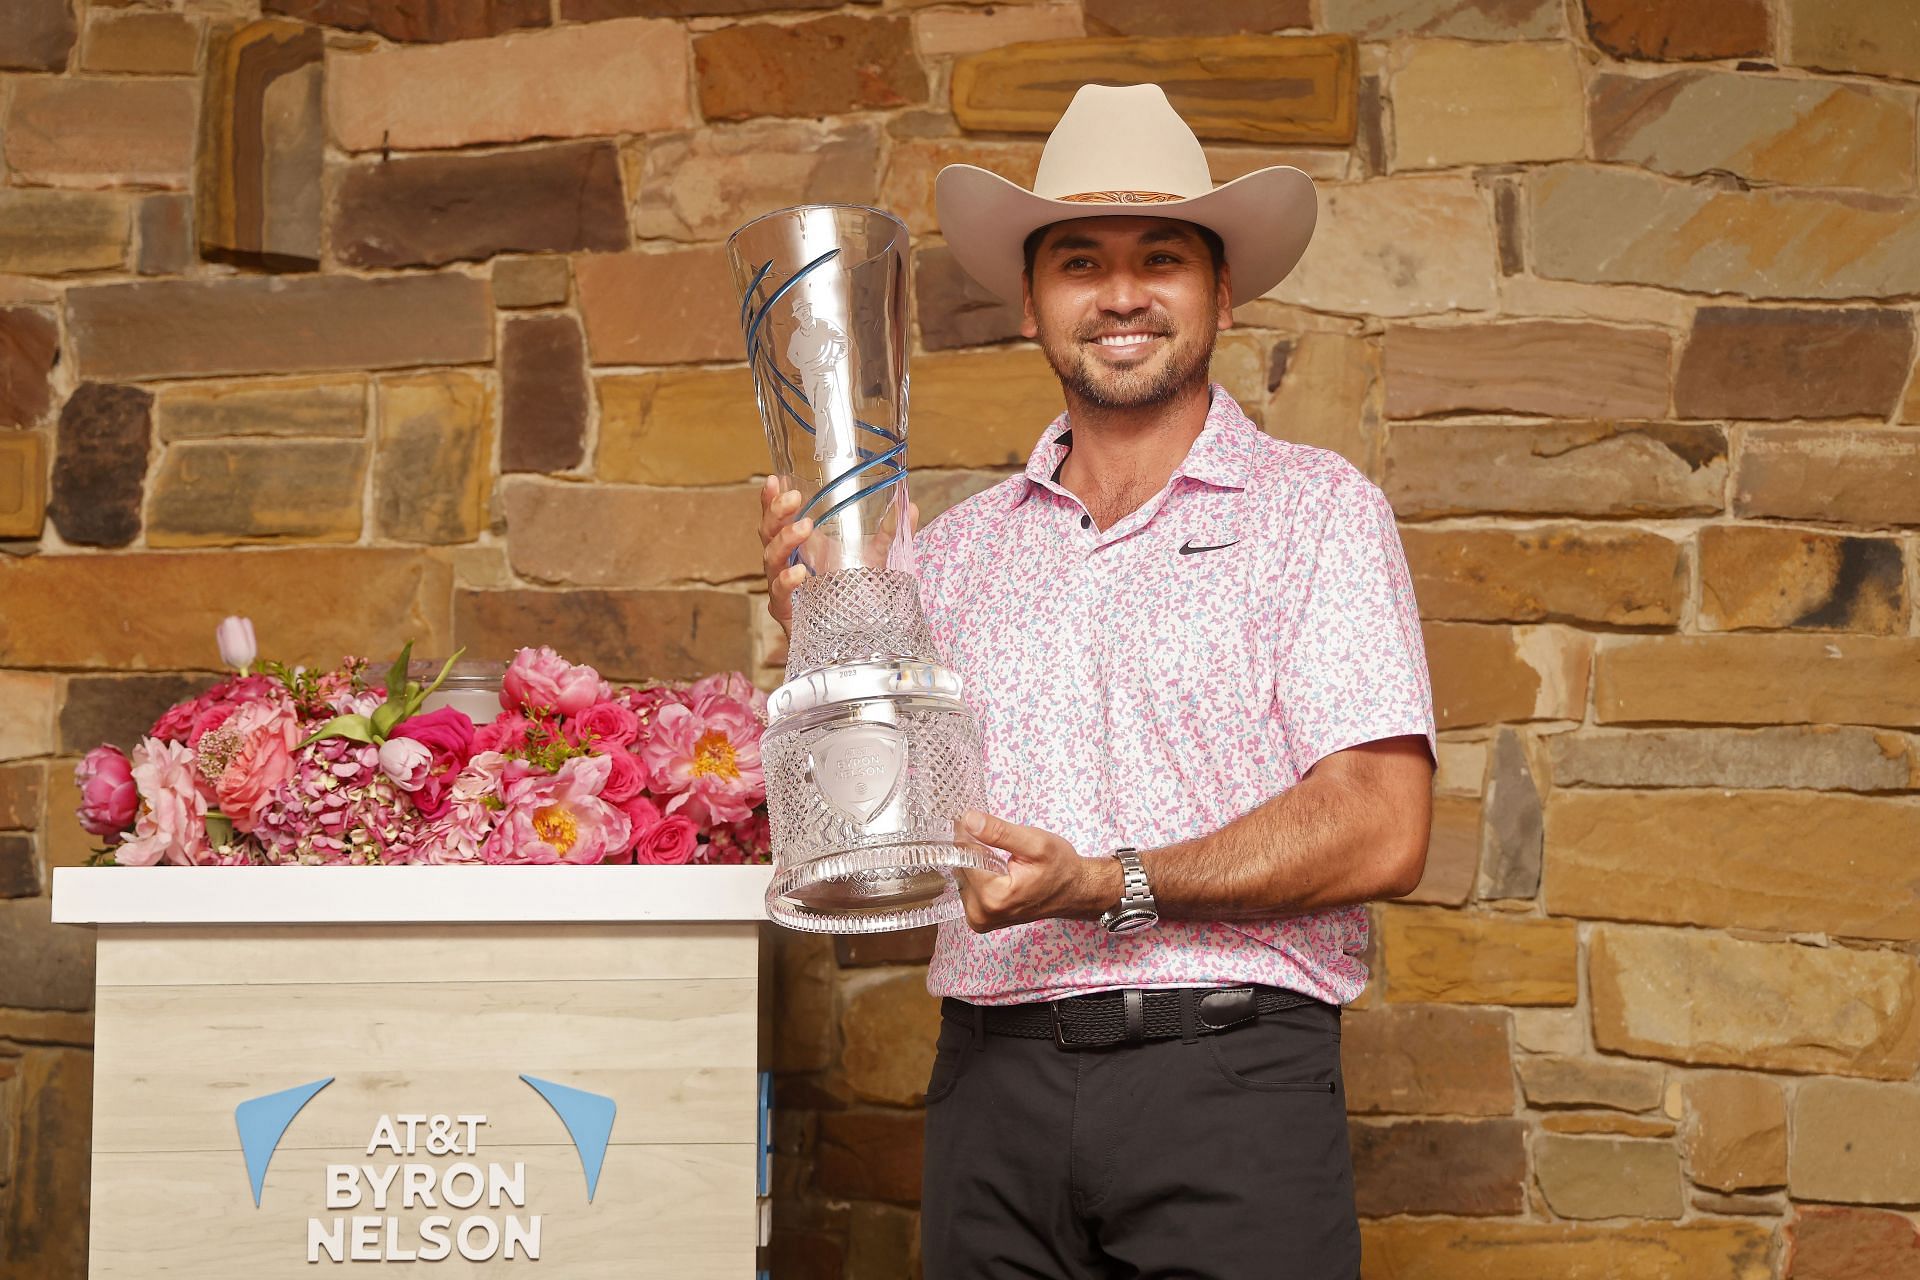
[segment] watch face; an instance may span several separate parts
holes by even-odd
[[[1158,913],[1142,908],[1135,908],[1115,914],[1106,925],[1109,932],[1130,932],[1153,925],[1158,921]]]

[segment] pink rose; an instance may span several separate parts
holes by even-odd
[[[81,792],[81,802],[78,812],[80,824],[90,834],[107,838],[125,831],[133,821],[138,805],[138,791],[133,779],[130,760],[116,746],[102,745],[88,752],[75,768],[75,780]]]
[[[634,711],[639,725],[646,726],[652,723],[660,707],[672,704],[685,705],[686,700],[680,690],[664,685],[657,685],[642,689],[623,689],[619,695],[620,701]]]
[[[475,753],[477,733],[472,720],[464,713],[452,707],[442,707],[430,712],[412,716],[395,728],[389,740],[406,739],[420,743],[429,751],[431,763],[412,796],[415,808],[427,818],[437,818],[445,811],[455,779]]]
[[[591,666],[570,664],[548,646],[522,648],[517,652],[503,678],[501,701],[506,710],[545,709],[566,716],[578,715],[596,702],[608,699],[612,691]]]
[[[503,715],[488,725],[479,726],[475,731],[473,745],[475,754],[490,752],[502,753],[523,750],[527,744],[527,736],[533,724],[527,719],[515,712]]]
[[[644,794],[639,794],[617,804],[629,819],[630,837],[627,848],[617,857],[608,860],[629,863],[634,861],[633,853],[634,847],[647,837],[662,820],[660,807]]]
[[[568,722],[567,737],[576,744],[589,744],[604,749],[628,746],[638,737],[641,722],[635,712],[615,701],[601,701],[593,704]]]
[[[697,829],[691,819],[682,814],[669,814],[635,845],[634,856],[635,863],[651,865],[677,865],[689,863],[698,847]]]
[[[237,706],[261,700],[275,700],[282,696],[282,687],[271,676],[251,675],[220,681],[198,696],[176,704],[161,716],[151,731],[152,737],[196,745],[205,734],[223,723]]]
[[[607,752],[610,768],[608,779],[601,793],[602,798],[611,803],[621,804],[640,795],[645,787],[647,774],[637,757],[623,747]]]
[[[222,812],[230,818],[236,831],[251,834],[282,783],[294,772],[293,750],[301,738],[297,715],[290,703],[275,701],[245,703],[229,717],[223,728],[240,736],[240,745],[212,786]]]
[[[433,752],[423,743],[412,738],[393,736],[380,746],[378,756],[381,770],[395,786],[410,793],[420,791],[433,763]]]
[[[206,799],[196,784],[196,764],[193,751],[186,745],[148,737],[135,748],[131,761],[131,775],[142,799],[133,834],[114,848],[115,861],[125,865],[146,866],[164,861],[190,866],[204,861],[209,853],[205,830]]]

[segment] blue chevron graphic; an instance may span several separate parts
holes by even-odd
[[[580,1156],[586,1178],[589,1203],[593,1199],[604,1160],[617,1106],[612,1098],[533,1077],[523,1073],[519,1076],[546,1099],[563,1121]]]
[[[295,1116],[315,1094],[332,1082],[334,1077],[327,1078],[242,1102],[235,1109],[235,1119],[250,1179],[254,1204],[259,1207],[268,1164],[281,1138]]]

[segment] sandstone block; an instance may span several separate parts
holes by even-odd
[[[1810,0],[1789,0],[1785,6],[1789,36],[1784,59],[1791,64],[1822,69],[1920,80],[1920,26],[1910,8],[1887,0],[1865,0],[1859,3],[1825,4]]]
[[[1498,255],[1493,211],[1468,177],[1414,176],[1322,186],[1316,234],[1297,267],[1267,297],[1319,311],[1386,317],[1492,310],[1497,304]]]
[[[371,31],[398,42],[436,42],[479,39],[517,29],[549,25],[549,6],[541,0],[472,0],[456,5],[420,5],[401,0],[263,0],[266,12],[284,14],[312,23],[354,31]]]
[[[690,680],[716,671],[745,669],[751,662],[748,614],[752,598],[743,593],[714,590],[673,590],[457,591],[454,603],[456,642],[468,646],[469,658],[507,660],[520,646],[547,643],[574,661],[591,664],[611,679]]]
[[[326,141],[322,106],[324,42],[319,29],[270,17],[217,36],[211,47],[196,187],[199,246],[204,257],[278,270],[310,270],[319,264],[323,228],[323,178]]]
[[[1672,1138],[1677,1130],[1674,1122],[1663,1119],[1654,1120],[1613,1112],[1554,1111],[1540,1116],[1540,1128],[1546,1133],[1585,1135],[1608,1135],[1633,1138]]]
[[[1748,790],[1782,788],[1833,791],[1905,790],[1914,785],[1912,746],[1902,736],[1863,728],[1824,726],[1785,726],[1750,730],[1682,729],[1589,730],[1547,738],[1555,786],[1612,787],[1719,787]]]
[[[78,757],[99,744],[109,743],[129,752],[167,709],[178,702],[198,695],[215,681],[213,676],[116,674],[110,675],[76,675],[66,678],[64,698],[60,706],[58,751],[64,755]],[[217,665],[217,652],[203,665]]]
[[[47,788],[45,764],[38,762],[0,766],[0,830],[32,831],[40,826],[45,807],[44,800]]]
[[[1479,796],[1444,795],[1435,797],[1429,843],[1423,875],[1415,890],[1401,899],[1406,902],[1458,906],[1464,904],[1472,894],[1480,863],[1482,805]]]
[[[51,404],[50,375],[58,355],[58,331],[51,315],[37,307],[13,307],[0,309],[0,427],[34,426],[43,418]]]
[[[818,1192],[834,1197],[911,1204],[919,1202],[924,1148],[924,1124],[921,1112],[879,1111],[851,1111],[821,1114],[815,1157],[814,1185]]]
[[[1920,291],[1920,200],[1849,192],[1817,193],[1781,189],[1729,190],[1674,181],[1622,167],[1568,164],[1536,170],[1527,180],[1534,271],[1548,277],[1600,283],[1642,284],[1705,293],[1738,293],[1751,297],[1849,299],[1898,296]]]
[[[0,1040],[12,1041],[16,1046],[34,1044],[82,1047],[90,1047],[93,1042],[94,1015],[89,1011],[76,1012],[27,1009],[9,1009],[0,1012]]]
[[[1788,1130],[1785,1096],[1778,1082],[1760,1075],[1731,1072],[1708,1072],[1687,1077],[1682,1089],[1688,1121],[1682,1144],[1692,1182],[1724,1191],[1785,1185],[1787,1177]]]
[[[40,1048],[25,1053],[19,1077],[19,1145],[23,1157],[17,1164],[0,1225],[9,1240],[8,1259],[20,1275],[55,1276],[67,1271],[73,1259],[86,1257],[87,1230],[82,1210],[89,1202],[92,1090],[92,1054],[82,1049]]]
[[[1920,642],[1910,638],[1839,635],[1730,635],[1726,636],[1602,637],[1595,652],[1594,714],[1597,724],[1649,721],[1733,724],[1856,724],[1920,728]]]
[[[37,854],[33,835],[29,833],[11,832],[0,832],[0,899],[26,898],[36,896],[42,892]]]
[[[1700,569],[1702,589],[1699,623],[1702,630],[1783,629],[1860,631],[1889,635],[1905,633],[1909,607],[1902,545],[1894,539],[1855,537],[1804,530],[1751,526],[1708,526],[1700,530]]]
[[[40,433],[28,431],[8,431],[0,434],[0,537],[38,540],[44,525],[47,500],[46,442]]]
[[[839,7],[836,0],[561,0],[560,11],[563,19],[569,21],[597,22],[610,18],[637,16],[664,17],[728,16],[776,10],[807,10]]]
[[[709,121],[745,119],[756,116],[820,116],[925,103],[929,84],[913,52],[910,22],[902,17],[869,17],[838,14],[790,24],[747,23],[719,29],[694,38],[694,57],[702,116]]]
[[[376,527],[381,537],[403,542],[448,544],[472,541],[485,529],[492,477],[492,395],[486,383],[476,374],[443,372],[382,380],[379,387],[379,417],[373,497]]]
[[[1501,5],[1459,4],[1451,0],[1323,0],[1321,11],[1322,29],[1348,32],[1363,40],[1415,35],[1451,37],[1476,40],[1528,40],[1565,36],[1565,23],[1559,7],[1546,0],[1521,0]]]
[[[880,168],[879,131],[872,122],[858,121],[830,125],[809,121],[766,121],[648,138],[635,205],[635,226],[640,237],[698,241],[723,240],[751,217],[795,203],[876,203]]]
[[[579,323],[569,314],[508,319],[502,331],[500,367],[502,436],[501,465],[502,472],[570,470],[584,461],[590,390],[588,383],[585,344]]]
[[[1920,1066],[1920,999],[1910,958],[1894,953],[1745,941],[1710,932],[1606,926],[1594,929],[1589,941],[1589,979],[1595,1043],[1601,1050],[1698,1064],[1906,1079]]]
[[[595,466],[596,478],[609,482],[670,485],[712,485],[747,480],[766,473],[770,462],[750,372],[741,367],[604,377],[594,380],[600,408],[599,446]]]
[[[435,266],[459,260],[483,260],[505,252],[611,251],[626,248],[628,235],[616,148],[608,142],[566,144],[472,156],[418,156],[353,164],[340,173],[330,241],[341,262],[360,267]]]
[[[130,235],[130,207],[127,197],[118,193],[40,189],[0,190],[0,272],[28,275],[48,275],[117,268],[126,264]]]
[[[44,895],[32,898],[0,899],[0,1007],[80,1012],[92,1008],[95,949],[89,931],[52,923],[50,912],[51,898]],[[18,1257],[18,1238],[9,1226],[9,1262]]]
[[[88,378],[133,380],[162,377],[398,368],[421,365],[481,363],[491,359],[493,319],[485,282],[449,272],[372,279],[343,276],[286,280],[256,278],[162,281],[74,288],[68,292],[69,333],[79,374]]]
[[[1442,1213],[1466,1216],[1505,1216],[1524,1212],[1526,1171],[1524,1122],[1505,1117],[1478,1120],[1424,1119],[1391,1122],[1353,1121],[1349,1126],[1357,1212],[1365,1218],[1408,1213]]]
[[[369,452],[364,441],[281,440],[216,440],[176,443],[165,452],[148,505],[148,544],[157,547],[220,546],[293,541],[352,542],[360,538],[363,521],[362,506]]]
[[[1524,1055],[1515,1061],[1527,1103],[1532,1107],[1598,1107],[1630,1112],[1646,1112],[1661,1106],[1666,1076],[1660,1068],[1641,1063],[1595,1058],[1546,1055]]]
[[[1757,182],[1809,186],[1855,187],[1892,192],[1911,191],[1914,171],[1913,118],[1894,93],[1853,82],[1760,76],[1737,72],[1691,69],[1653,77],[1601,74],[1587,87],[1595,156],[1681,177],[1726,171]]]
[[[1792,1145],[1788,1165],[1788,1188],[1795,1199],[1910,1205],[1920,1201],[1920,1150],[1911,1139],[1920,1125],[1920,1086],[1819,1078],[1805,1081],[1796,1089],[1792,1106]]]
[[[782,1072],[812,1072],[832,1066],[836,1048],[834,1008],[836,997],[833,949],[828,937],[774,929],[762,953],[771,963],[767,964],[772,1025],[768,1034],[769,1068]]]
[[[192,160],[195,129],[194,99],[191,84],[175,80],[58,79],[22,79],[14,87],[5,136],[5,157],[16,183],[91,188],[126,186],[185,188]]]
[[[166,74],[186,75],[195,72],[202,24],[185,14],[135,11],[121,14],[97,11],[89,16],[80,68],[93,73]]]
[[[1585,131],[1580,65],[1573,45],[1564,43],[1473,43],[1421,40],[1402,47],[1392,61],[1391,95],[1394,108],[1393,167],[1397,170],[1558,159],[1582,155]]]
[[[1023,466],[1043,430],[1062,410],[1062,394],[1058,380],[1039,349],[1024,347],[973,353],[954,352],[924,357],[914,362],[910,453],[915,465],[931,467],[966,467]]]
[[[1920,525],[1920,443],[1908,432],[1881,429],[1851,430],[1786,426],[1758,428],[1748,432],[1734,486],[1731,508],[1735,515],[1844,522],[1864,526]]]
[[[1572,921],[1471,914],[1437,908],[1387,906],[1380,912],[1382,945],[1387,969],[1387,999],[1392,1002],[1428,1001],[1459,1004],[1570,1005],[1578,998],[1577,960],[1578,942]]]
[[[1138,39],[1128,37],[1038,42],[970,55],[955,63],[952,79],[953,117],[967,130],[1049,133],[1079,85],[1087,83],[1158,83],[1200,138],[1255,142],[1346,145],[1354,139],[1357,121],[1358,58],[1356,44],[1347,36],[1233,36]]]
[[[568,300],[571,280],[568,261],[562,257],[516,257],[499,259],[493,266],[491,280],[495,304],[503,309],[537,307],[563,304]]]
[[[1387,432],[1384,488],[1402,519],[1483,513],[1601,516],[1713,514],[1720,510],[1729,465],[1725,430],[1717,425],[1638,422],[1588,422],[1557,424],[1391,425]]]
[[[882,206],[900,216],[916,236],[938,232],[934,185],[939,171],[950,164],[972,164],[1029,187],[1035,177],[1041,146],[1024,142],[982,142],[969,139],[900,139],[890,147],[881,192]]]
[[[932,1069],[941,1018],[940,1001],[927,993],[924,973],[913,971],[864,986],[849,996],[840,1020],[844,1046],[842,1061],[848,1087],[860,1099],[894,1105],[918,1106]]]
[[[1636,1139],[1571,1136],[1548,1133],[1538,1136],[1534,1145],[1536,1175],[1542,1194],[1557,1217],[1573,1219],[1617,1218],[1679,1219],[1684,1211],[1678,1154],[1670,1143]]]
[[[1088,35],[1151,36],[1268,34],[1291,28],[1310,28],[1313,24],[1306,0],[1223,0],[1184,12],[1171,9],[1153,0],[1085,0]]]
[[[366,379],[295,378],[271,380],[203,383],[167,386],[157,393],[155,413],[161,441],[241,436],[285,436],[359,438],[364,435],[366,418]]]
[[[1077,38],[1087,33],[1080,6],[1074,2],[990,7],[973,11],[937,9],[915,15],[913,24],[916,48],[923,57],[941,57],[977,53],[1018,43]]]
[[[187,193],[163,193],[144,197],[139,201],[135,217],[137,240],[134,268],[141,275],[173,275],[186,273],[195,263],[195,246],[192,225],[192,196]]]
[[[684,127],[692,123],[688,95],[689,58],[685,33],[678,22],[629,17],[587,25],[504,34],[490,38],[337,53],[327,60],[327,118],[333,138],[346,150],[450,148],[484,142],[507,142],[540,137],[583,137],[643,134]]]
[[[1895,1212],[1847,1208],[1802,1207],[1787,1228],[1788,1245],[1787,1280],[1920,1280],[1920,1233],[1910,1218]]]
[[[1506,1015],[1497,1010],[1437,1005],[1385,1005],[1344,1015],[1342,1031],[1342,1066],[1350,1114],[1426,1114],[1508,1116],[1513,1111],[1514,1093]]]
[[[1696,313],[1692,333],[1681,359],[1675,390],[1676,412],[1690,418],[1798,419],[1855,417],[1887,418],[1898,403],[1911,361],[1913,326],[1911,316],[1893,311],[1704,307]]]
[[[61,411],[47,513],[66,541],[101,547],[126,546],[139,534],[142,495],[152,431],[152,395],[142,388],[85,382],[74,391]]]
[[[1532,899],[1538,894],[1542,863],[1543,813],[1540,795],[1520,736],[1503,727],[1497,734],[1489,768],[1485,801],[1486,819],[1481,835],[1479,896],[1485,899]]]
[[[448,615],[451,573],[445,564],[417,551],[368,548],[315,548],[222,555],[171,553],[0,558],[0,598],[7,599],[7,626],[0,636],[0,665],[132,671],[207,669],[217,664],[214,630],[243,601],[268,652],[290,664],[333,666],[345,654],[393,654],[411,637],[420,653],[450,653]],[[98,600],[116,600],[125,624],[106,629],[97,625]],[[377,611],[363,607],[370,598],[383,602]]]
[[[1547,905],[1554,914],[1799,932],[1902,941],[1920,939],[1920,895],[1888,890],[1910,880],[1915,831],[1920,831],[1920,808],[1912,800],[1813,792],[1695,792],[1675,789],[1632,793],[1556,791],[1547,810]],[[1795,851],[1783,866],[1780,850]]]
[[[760,579],[763,570],[756,530],[760,512],[757,486],[743,485],[701,489],[659,489],[578,485],[514,477],[503,489],[513,568],[521,578],[539,582],[600,587],[647,587]],[[645,536],[607,536],[608,530],[645,531]]]
[[[55,750],[54,728],[58,694],[56,678],[52,674],[24,671],[0,671],[0,704],[7,708],[6,717],[0,717],[0,760],[47,755]],[[8,665],[22,665],[11,660]]]
[[[1370,1280],[1535,1280],[1549,1275],[1559,1280],[1614,1280],[1626,1277],[1686,1277],[1690,1280],[1768,1280],[1772,1275],[1772,1234],[1769,1225],[1749,1222],[1704,1221],[1686,1224],[1647,1222],[1621,1226],[1592,1226],[1574,1223],[1489,1222],[1407,1217],[1362,1224],[1363,1247]]]
[[[930,351],[990,344],[1019,339],[1022,316],[1019,304],[1003,301],[976,282],[961,268],[949,249],[943,245],[915,250],[913,271],[915,312],[923,350]]]
[[[738,298],[721,245],[669,251],[584,255],[573,260],[580,305],[593,364],[657,365],[745,359],[738,318]]]
[[[1671,342],[1663,331],[1566,321],[1538,320],[1481,325],[1390,326],[1385,337],[1386,413],[1393,419],[1476,411],[1568,417],[1661,417],[1667,413]]]
[[[1773,45],[1765,0],[1652,0],[1584,0],[1589,34],[1601,49],[1617,57],[1668,61],[1766,57]]]
[[[1677,622],[1687,585],[1682,543],[1654,533],[1616,526],[1559,525],[1516,529],[1434,529],[1415,526],[1402,530],[1402,541],[1423,617],[1462,621],[1591,622],[1632,626],[1671,626]]]
[[[1581,719],[1586,705],[1592,638],[1573,629],[1553,627],[1496,627],[1431,621],[1422,627],[1433,687],[1436,724],[1443,729],[1502,722],[1541,719]]]
[[[1268,382],[1272,393],[1264,419],[1264,430],[1280,439],[1336,451],[1372,479],[1380,478],[1385,390],[1380,345],[1365,338],[1336,333],[1306,333],[1275,342]]]
[[[1512,1010],[1513,1037],[1514,1045],[1528,1052],[1574,1056],[1584,1054],[1587,1050],[1585,1015],[1575,1010],[1534,1008]]]
[[[64,71],[77,34],[73,8],[68,0],[17,0],[0,8],[0,68],[36,71]]]

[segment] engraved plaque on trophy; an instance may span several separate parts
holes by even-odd
[[[799,930],[854,933],[916,927],[963,914],[951,873],[958,868],[1004,873],[1003,856],[956,833],[958,815],[984,803],[980,738],[955,674],[941,664],[920,604],[907,511],[906,465],[909,262],[907,228],[890,214],[861,206],[813,205],[770,213],[739,228],[727,244],[741,298],[741,323],[775,475],[806,498],[800,514],[815,526],[795,557],[810,573],[795,592],[786,682],[770,696],[762,750],[776,867],[767,898],[770,918]]]

